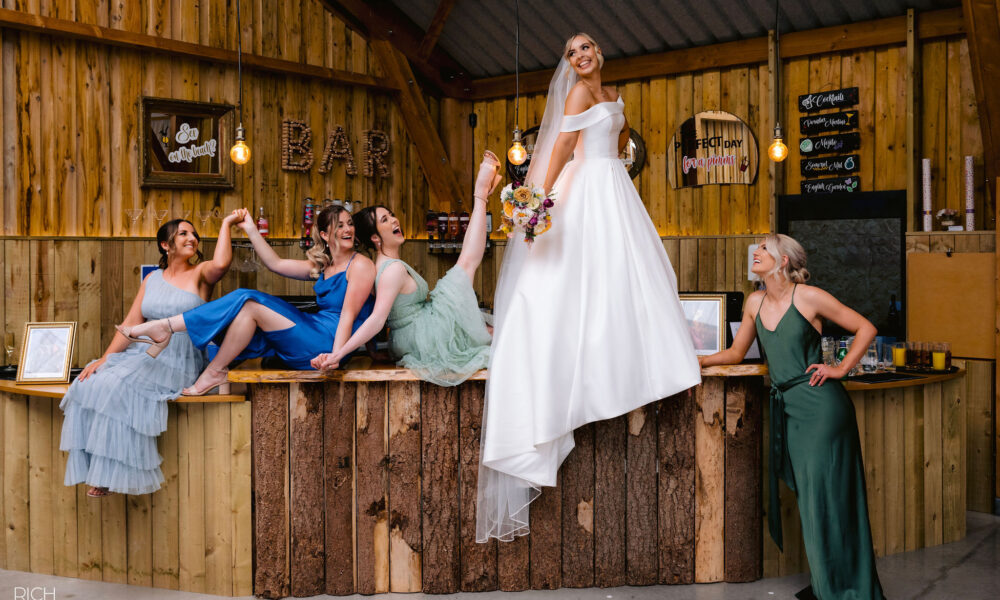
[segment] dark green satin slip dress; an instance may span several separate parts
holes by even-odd
[[[769,451],[770,493],[768,520],[771,537],[782,548],[778,478],[783,479],[796,494],[805,548],[810,568],[813,593],[821,600],[880,600],[884,597],[875,566],[859,437],[854,406],[840,381],[828,379],[822,386],[809,386],[808,365],[822,363],[821,335],[795,307],[793,287],[791,304],[772,332],[764,327],[758,313],[755,323],[757,334],[766,356],[772,384],[770,400],[770,446]]]

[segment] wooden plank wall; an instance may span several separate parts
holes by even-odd
[[[576,446],[561,468],[558,487],[544,489],[531,508],[531,535],[510,543],[475,543],[475,503],[484,382],[474,380],[452,389],[414,382],[252,384],[254,448],[274,459],[254,462],[256,562],[254,594],[265,597],[364,594],[392,592],[454,593],[458,592],[755,580],[761,576],[760,546],[761,483],[759,479],[764,389],[759,378],[710,378],[710,384],[648,405],[627,415],[576,430]]]
[[[666,146],[682,121],[703,110],[728,110],[748,123],[762,149],[770,143],[774,124],[769,122],[767,64],[627,82],[617,86],[626,104],[625,113],[631,125],[646,141],[648,164],[634,181],[660,235],[741,235],[766,232],[770,229],[771,184],[765,156],[756,184],[749,186],[707,186],[676,191],[667,184]],[[789,156],[784,163],[785,183],[780,193],[798,194],[801,179],[797,98],[800,94],[858,86],[860,98],[861,165],[859,174],[862,191],[906,189],[906,47],[887,46],[850,52],[822,54],[782,62],[782,123],[788,137]],[[983,153],[966,41],[963,36],[922,43],[921,58],[923,116],[919,118],[922,155],[933,158],[933,208],[952,207],[964,210],[963,168],[965,155],[975,156],[977,229],[993,229],[993,204],[984,188]],[[480,121],[474,132],[475,158],[485,149],[502,150],[508,147],[514,116],[513,97],[474,103]],[[520,113],[522,131],[539,123],[544,109],[544,93],[523,97]]]
[[[300,236],[303,198],[348,198],[364,204],[390,200],[409,232],[422,229],[428,190],[390,95],[301,77],[244,71],[243,120],[253,155],[250,164],[235,168],[236,188],[225,191],[174,190],[142,188],[138,172],[138,108],[141,95],[238,104],[237,69],[227,66],[34,33],[2,29],[2,132],[5,170],[0,187],[0,221],[5,235],[114,237],[154,235],[159,222],[150,211],[167,210],[166,219],[185,216],[197,224],[198,211],[216,209],[226,212],[238,207],[265,208],[272,236]],[[243,49],[250,54],[378,76],[382,74],[364,38],[353,32],[324,8],[321,0],[242,2]],[[78,2],[74,0],[17,3],[17,10],[235,51],[237,40],[235,3],[183,0],[142,0],[134,2]],[[338,166],[325,175],[318,171],[327,132],[341,124],[349,135],[356,162],[360,165],[364,130],[375,128],[389,132],[394,145],[389,179],[349,176]],[[306,173],[280,169],[280,129],[283,118],[303,119],[312,129],[315,165]],[[134,227],[124,210],[147,209]],[[437,101],[429,101],[433,120],[437,118]]]
[[[159,255],[153,240],[132,239],[0,238],[0,256],[3,260],[3,279],[0,285],[0,330],[14,332],[18,346],[22,341],[25,321],[69,320],[78,322],[77,347],[74,356],[74,366],[82,366],[101,355],[109,342],[114,324],[119,323],[128,310],[140,284],[140,264],[157,264]],[[676,273],[680,291],[753,291],[746,278],[746,247],[756,239],[751,236],[733,237],[671,238],[663,242]],[[246,249],[236,249],[230,271],[216,287],[214,298],[238,287],[252,288],[279,295],[312,295],[311,283],[287,279],[266,271],[246,271],[251,254]],[[456,255],[430,255],[425,240],[412,240],[404,246],[403,258],[420,271],[432,287],[455,263]],[[490,307],[505,245],[502,241],[485,258],[476,278],[475,288],[480,298]],[[297,245],[274,246],[281,256],[300,258],[304,255]],[[206,239],[201,247],[206,256],[211,256],[215,243]]]
[[[0,568],[69,577],[229,596],[249,596],[252,592],[252,546],[250,424],[251,408],[248,402],[211,404],[169,404],[168,428],[158,441],[165,483],[155,494],[136,496],[115,495],[101,500],[86,497],[86,486],[65,487],[63,483],[67,455],[58,448],[64,416],[56,399],[0,393],[0,495],[0,518],[5,533],[0,536]]]
[[[876,557],[959,540],[966,535],[967,488],[971,494],[992,494],[992,484],[984,489],[982,480],[973,486],[971,469],[982,479],[992,467],[966,446],[975,430],[966,428],[969,421],[993,396],[992,384],[992,361],[956,361],[957,365],[967,368],[967,376],[947,382],[916,387],[850,392],[855,408],[865,469],[869,514]],[[808,570],[795,496],[782,483],[781,490],[784,553],[780,552],[768,535],[764,535],[764,577],[783,576]],[[978,396],[976,410],[969,406],[971,399]],[[967,475],[971,484],[966,488]]]

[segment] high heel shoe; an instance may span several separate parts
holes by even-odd
[[[500,167],[499,159],[491,151],[487,150],[484,153],[475,185],[474,197],[485,200],[496,188],[502,180],[502,175],[499,171]],[[488,169],[493,168],[493,174],[488,183],[485,177],[490,177]]]
[[[151,358],[156,358],[163,349],[167,347],[174,332],[170,325],[169,318],[166,321],[169,332],[164,340],[158,342],[147,338],[140,338],[132,336],[132,327],[127,328],[121,325],[115,325],[115,329],[122,335],[131,342],[136,343],[142,343],[151,345],[146,352]]]
[[[205,375],[210,375],[210,371],[217,373],[217,375],[198,387],[198,381],[193,385],[182,390],[181,394],[184,396],[203,396],[208,394],[212,389],[218,387],[218,395],[228,395],[230,392],[230,384],[227,379],[229,370],[228,368],[219,370],[207,367],[199,378],[199,382]]]

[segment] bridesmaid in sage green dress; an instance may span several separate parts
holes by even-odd
[[[456,265],[449,270],[429,293],[426,281],[411,267],[400,259],[400,250],[406,239],[399,221],[389,209],[383,206],[366,207],[354,215],[357,239],[376,254],[375,304],[371,314],[348,341],[348,346],[365,344],[388,323],[391,353],[398,359],[398,364],[411,370],[421,379],[442,386],[456,386],[488,364],[492,335],[481,312],[472,284],[484,253],[487,236],[486,223],[486,200],[500,182],[499,161],[492,152],[485,151],[475,186],[473,210]],[[346,355],[342,350],[318,355],[311,363],[314,368],[326,370],[336,368]]]
[[[875,565],[868,513],[863,465],[854,406],[839,380],[858,362],[877,333],[872,323],[821,289],[803,284],[808,278],[804,249],[792,238],[779,234],[767,236],[754,253],[752,271],[760,276],[767,287],[750,295],[745,306],[741,326],[730,349],[700,359],[702,366],[739,363],[756,335],[766,356],[771,380],[768,525],[773,540],[782,548],[778,479],[782,479],[796,493],[813,594],[821,600],[878,600],[884,598]],[[856,335],[843,361],[837,366],[822,365],[820,326],[824,317]]]

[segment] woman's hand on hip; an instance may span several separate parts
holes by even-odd
[[[846,375],[846,369],[839,366],[835,367],[823,364],[812,364],[806,369],[806,373],[812,372],[810,380],[810,386],[821,386],[829,379],[834,379],[838,380],[842,378]]]

